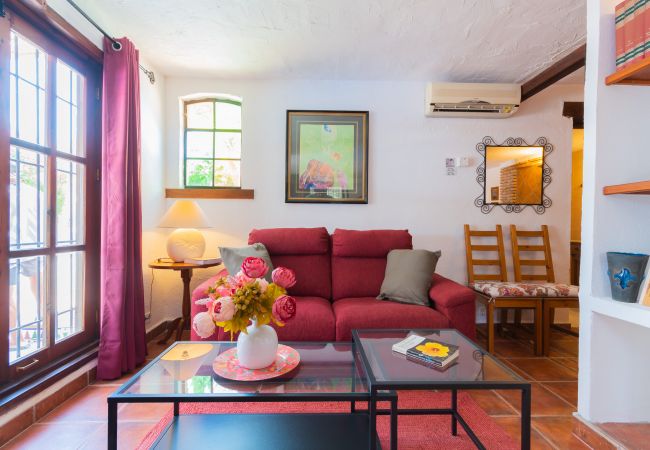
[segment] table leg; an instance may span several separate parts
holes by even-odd
[[[177,329],[177,333],[176,340],[178,341],[182,340],[182,334],[184,329],[189,328],[190,323],[191,307],[191,299],[190,284],[192,276],[192,269],[181,269],[181,276],[183,283],[183,293],[182,314],[182,318],[180,322],[180,325]]]
[[[369,449],[376,450],[377,446],[376,435],[376,400],[374,395],[371,390],[371,394],[369,404]]]
[[[113,450],[117,449],[117,411],[118,403],[109,400],[108,403],[108,449]]]
[[[393,399],[391,399],[390,424],[390,450],[397,450],[398,446],[398,421],[397,404],[398,400],[396,392]]]
[[[531,388],[529,384],[522,389],[521,416],[521,446],[522,450],[530,450],[531,430]]]
[[[451,422],[451,426],[452,434],[453,436],[457,436],[457,416],[456,418],[457,410],[457,391],[456,389],[452,389],[451,394],[451,407],[453,412]]]
[[[538,299],[535,309],[535,356],[541,356],[543,352],[543,303],[543,299]]]
[[[490,299],[487,304],[487,318],[488,348],[488,352],[493,354],[494,350],[494,338],[495,340],[494,333],[494,300]]]
[[[166,345],[168,341],[174,333],[175,332],[177,332],[179,326],[182,319],[181,317],[175,319],[168,324],[166,332],[163,338],[156,342],[161,345]]]
[[[542,356],[548,356],[550,351],[550,342],[551,326],[553,322],[553,314],[551,313],[555,310],[551,306],[549,299],[544,299],[543,302],[543,334],[542,339],[543,345],[543,349]]]
[[[173,414],[174,416],[178,416],[179,414],[179,402],[174,402],[173,405]]]

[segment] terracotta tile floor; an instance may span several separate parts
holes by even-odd
[[[519,329],[515,335],[509,333],[496,339],[495,352],[501,359],[533,384],[532,409],[532,433],[533,449],[584,449],[589,448],[572,434],[572,413],[576,410],[577,394],[577,338],[554,331],[552,345],[552,356],[548,358],[533,358],[531,336],[526,330]],[[106,448],[106,396],[126,380],[126,377],[112,382],[98,382],[84,389],[6,445],[3,449],[91,449]],[[170,406],[165,404],[140,405],[121,405],[119,412],[119,426],[120,448],[129,449],[135,447],[159,419],[169,410]],[[519,439],[519,420],[520,398],[508,391],[479,391],[471,393],[483,409],[515,439]],[[154,358],[164,348],[152,342],[149,346],[149,358]],[[626,429],[627,434],[633,438],[637,430]]]

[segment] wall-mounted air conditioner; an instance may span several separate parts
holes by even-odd
[[[517,112],[521,99],[521,86],[516,84],[476,83],[428,83],[426,94],[426,109],[425,114],[430,117],[455,117],[506,118]]]

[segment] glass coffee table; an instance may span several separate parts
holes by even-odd
[[[353,342],[365,368],[367,384],[371,394],[370,413],[372,426],[376,426],[375,415],[389,413],[385,411],[377,411],[375,393],[385,390],[393,391],[412,390],[451,390],[451,403],[449,409],[397,409],[397,415],[425,415],[442,414],[451,416],[451,433],[457,435],[458,422],[479,449],[485,448],[459,412],[457,406],[457,391],[475,389],[509,389],[521,391],[521,447],[526,450],[530,449],[531,385],[499,361],[456,330],[447,329],[435,330],[420,330],[353,330]],[[458,361],[441,371],[407,360],[405,356],[392,351],[392,346],[411,334],[416,334],[460,347]],[[375,438],[374,430],[370,430],[371,440]]]
[[[108,449],[117,449],[118,423],[118,406],[122,403],[172,403],[174,417],[151,447],[157,449],[182,448],[203,448],[208,443],[219,443],[230,450],[243,450],[264,448],[303,449],[351,449],[380,448],[376,434],[376,415],[372,413],[372,407],[378,400],[390,402],[391,420],[391,448],[396,449],[397,394],[374,389],[371,400],[368,381],[359,356],[353,353],[353,343],[284,343],[299,351],[301,362],[294,370],[281,377],[262,381],[230,381],[215,374],[211,364],[218,355],[236,346],[236,342],[177,342],[148,364],[108,398]],[[350,409],[340,413],[316,413],[287,414],[277,413],[253,414],[179,414],[179,403],[260,402],[331,402],[349,402]],[[366,402],[369,408],[362,410],[356,408],[355,402]]]

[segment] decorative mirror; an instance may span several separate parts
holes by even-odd
[[[538,138],[531,146],[522,138],[509,138],[501,144],[497,144],[492,137],[485,137],[476,147],[477,151],[482,155],[483,161],[477,169],[477,181],[484,191],[476,199],[474,203],[485,214],[490,213],[494,207],[498,206],[509,213],[513,212],[517,213],[530,206],[539,214],[543,214],[552,203],[551,199],[545,194],[545,188],[550,184],[552,171],[546,162],[546,158],[553,150],[553,146],[543,137]]]

